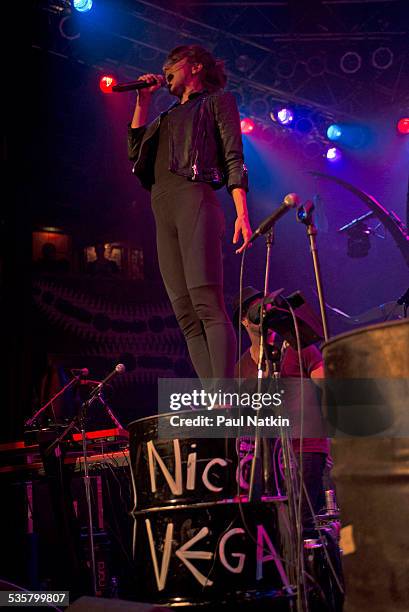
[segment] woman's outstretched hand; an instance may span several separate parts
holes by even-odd
[[[233,240],[233,244],[237,244],[240,238],[240,234],[242,237],[244,242],[242,246],[235,251],[237,255],[238,254],[242,253],[245,248],[249,245],[247,244],[250,239],[252,235],[252,230],[250,224],[249,218],[247,214],[241,215],[236,218],[234,232]]]

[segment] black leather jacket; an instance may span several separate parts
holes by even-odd
[[[192,94],[185,106],[185,113],[169,114],[169,169],[176,174],[184,176],[189,180],[193,180],[211,183],[216,189],[226,184],[229,192],[237,186],[248,191],[248,182],[247,169],[244,162],[239,113],[233,94],[220,91],[212,94],[205,92]],[[139,179],[143,187],[150,189],[154,181],[154,166],[161,118],[174,107],[172,107],[146,126],[135,128],[128,127],[128,158],[134,162],[133,172]]]

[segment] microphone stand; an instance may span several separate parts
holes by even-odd
[[[88,532],[90,555],[90,560],[92,584],[92,590],[94,597],[96,594],[96,572],[95,551],[93,527],[91,496],[91,486],[89,474],[89,467],[87,451],[86,428],[86,422],[88,409],[98,396],[99,395],[92,392],[90,398],[83,402],[79,415],[79,421],[82,440],[83,461],[84,469],[84,481],[86,500],[88,511]]]
[[[92,579],[93,594],[96,595],[97,591],[95,553],[91,497],[91,489],[89,473],[89,468],[87,451],[86,428],[86,422],[88,410],[94,401],[99,399],[107,409],[107,405],[102,396],[102,392],[105,385],[112,377],[125,371],[123,364],[118,364],[112,372],[102,381],[98,385],[90,394],[89,398],[82,404],[79,416],[79,421],[82,439],[83,458],[84,466],[84,480],[86,499],[88,510],[88,532],[90,552],[91,575]],[[119,422],[114,416],[109,408],[108,413],[114,422],[120,426]]]
[[[268,327],[265,326],[265,302],[269,293],[269,281],[271,258],[271,252],[274,239],[273,228],[266,234],[266,258],[264,288],[264,294],[260,309],[260,337],[258,367],[257,392],[260,393],[263,377],[263,361],[268,368],[268,362],[271,361],[270,367],[271,375],[276,391],[279,391],[280,372],[279,360],[275,354],[270,361],[267,355],[265,340],[265,336],[268,332]],[[263,467],[260,466],[261,452],[261,446],[260,427],[257,420],[254,435],[254,453],[251,466],[248,497],[249,502],[262,500],[261,487],[262,482],[268,495],[270,491],[271,462],[269,438],[263,438]],[[292,477],[290,443],[284,427],[280,427],[280,437],[281,441],[289,511],[290,530],[289,534],[290,552],[289,573],[290,585],[296,585],[295,561],[296,557],[296,548],[293,527],[295,523],[295,497]],[[293,594],[293,586],[288,586],[288,592]]]
[[[274,225],[266,235],[266,261],[265,270],[264,291],[262,303],[260,309],[260,336],[257,379],[257,392],[261,393],[261,388],[263,376],[263,367],[265,352],[264,324],[265,312],[265,301],[268,296],[269,291],[268,287],[271,261],[271,251],[274,240]],[[259,426],[257,421],[254,434],[254,453],[251,466],[248,499],[250,503],[255,496],[259,502],[261,495],[260,471],[257,469],[259,465],[261,453],[261,443]],[[268,445],[265,441],[263,453],[265,460],[268,453]],[[267,485],[266,478],[266,471],[263,470],[265,485]],[[257,486],[255,488],[256,472],[257,470]]]
[[[56,399],[62,395],[71,387],[80,380],[80,375],[75,376],[62,388],[33,415],[25,421],[24,426],[27,427],[31,426],[37,419]]]
[[[93,528],[91,497],[88,456],[87,450],[86,427],[86,421],[89,407],[99,397],[100,389],[98,394],[92,391],[88,400],[83,402],[78,415],[74,416],[69,425],[60,436],[49,445],[43,454],[49,455],[55,447],[59,445],[77,425],[79,425],[82,442],[82,451],[84,470],[84,482],[87,508],[88,510],[88,530],[90,554],[90,564],[92,584],[92,594],[96,596],[96,574],[95,551]]]
[[[307,201],[305,205],[298,208],[296,212],[296,220],[302,223],[306,226],[310,245],[310,250],[312,257],[319,304],[323,328],[324,339],[326,343],[329,338],[328,326],[322,279],[316,239],[317,229],[313,221],[313,217],[314,205],[311,201]]]
[[[95,552],[91,497],[91,486],[89,472],[89,466],[87,449],[86,428],[86,422],[89,408],[96,399],[100,400],[111,418],[118,427],[122,429],[121,424],[115,416],[102,396],[102,392],[105,385],[115,374],[122,373],[125,369],[122,364],[118,364],[112,372],[91,391],[89,398],[82,403],[79,414],[74,417],[65,431],[46,449],[45,454],[49,454],[53,449],[57,445],[71,432],[78,422],[81,431],[84,472],[84,481],[86,500],[88,511],[88,531],[90,555],[90,564],[92,583],[92,592],[95,596],[97,590]],[[119,365],[123,368],[119,370]]]

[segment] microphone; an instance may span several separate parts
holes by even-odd
[[[277,209],[275,209],[273,213],[262,222],[257,229],[253,234],[248,242],[248,246],[250,244],[260,236],[266,234],[281,217],[285,214],[292,208],[296,207],[300,203],[300,199],[298,195],[294,193],[289,193],[291,194],[286,195],[283,201]]]
[[[90,397],[92,398],[99,394],[102,389],[106,383],[112,379],[115,376],[119,374],[123,374],[126,370],[125,364],[119,363],[115,366],[114,370],[109,373],[95,388],[92,392]]]
[[[87,368],[72,368],[71,371],[72,374],[77,377],[87,377],[89,374],[89,369]]]
[[[151,87],[159,83],[162,87],[166,85],[166,82],[164,77],[158,75],[158,78],[153,82],[147,82],[142,80],[138,80],[126,83],[120,83],[112,87],[112,91],[118,93],[142,89]]]
[[[248,309],[247,316],[248,320],[252,323],[258,325],[260,322],[260,317],[261,303],[257,303],[252,306]],[[266,298],[264,302],[264,306],[271,305],[276,305],[276,299],[283,293],[284,289],[282,288],[277,290],[272,293]],[[267,317],[269,313],[267,311],[266,315]]]

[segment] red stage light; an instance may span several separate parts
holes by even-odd
[[[405,117],[407,118],[402,118],[398,121],[397,125],[397,129],[399,133],[407,135],[408,133],[409,135],[409,118]]]
[[[241,132],[244,134],[248,134],[252,133],[255,127],[255,124],[253,120],[249,118],[245,118],[241,120],[240,124],[241,128]]]
[[[109,75],[104,75],[100,80],[99,86],[102,92],[108,94],[112,93],[112,87],[117,84],[116,80],[113,76]]]

